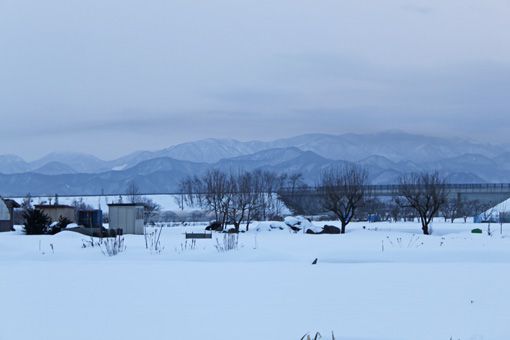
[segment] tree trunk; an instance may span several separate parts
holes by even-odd
[[[346,224],[342,222],[341,230],[341,234],[345,234],[346,230]]]
[[[224,230],[225,228],[226,230],[227,224],[227,217],[228,217],[227,213],[223,213],[222,222],[221,221]]]
[[[427,224],[423,222],[422,223],[422,230],[424,235],[429,235],[429,228]]]

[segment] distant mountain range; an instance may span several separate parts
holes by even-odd
[[[176,192],[180,179],[188,175],[201,174],[210,168],[231,169],[264,169],[280,173],[302,173],[305,180],[311,184],[316,183],[323,169],[353,163],[364,166],[369,172],[371,182],[376,184],[395,183],[403,173],[438,170],[453,183],[510,182],[510,151],[508,146],[487,144],[456,138],[441,138],[416,135],[395,131],[388,131],[374,134],[345,134],[341,135],[311,134],[265,142],[261,141],[242,142],[230,139],[208,139],[176,145],[159,151],[139,151],[114,160],[106,161],[91,155],[74,153],[53,153],[30,163],[15,155],[0,155],[0,194],[5,196],[24,195],[28,193],[35,195],[80,195],[106,193],[114,194],[123,193],[130,182],[135,182],[144,193]]]

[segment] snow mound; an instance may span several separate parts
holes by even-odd
[[[294,216],[289,216],[284,219],[284,223],[290,228],[294,231],[300,231],[304,229],[305,232],[309,230],[315,232],[313,233],[318,233],[322,232],[323,228],[315,225],[310,221],[304,217],[303,216],[299,216],[293,217]]]
[[[285,223],[281,222],[260,222],[255,229],[255,231],[260,232],[265,231],[280,230],[284,230],[288,228],[288,227]]]

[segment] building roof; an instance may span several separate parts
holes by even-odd
[[[142,203],[112,203],[108,204],[109,208],[111,206],[115,207],[116,206],[123,206],[130,207],[128,206],[137,207],[144,207],[144,204]]]
[[[3,199],[4,202],[8,208],[19,208],[22,206],[15,201],[16,200],[9,199]]]
[[[56,204],[58,205],[52,204],[53,205],[45,204],[38,204],[40,205],[35,205],[35,208],[40,209],[59,209],[66,208],[75,209],[75,207],[73,206],[68,205],[64,205]]]

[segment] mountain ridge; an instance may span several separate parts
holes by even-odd
[[[179,180],[188,175],[198,175],[211,168],[219,168],[227,171],[239,169],[251,170],[263,169],[281,173],[291,173],[300,172],[309,184],[316,184],[321,172],[329,167],[356,164],[366,167],[371,181],[376,184],[395,183],[400,175],[410,172],[438,170],[453,182],[510,182],[510,152],[502,146],[483,144],[456,138],[437,138],[392,131],[373,134],[346,134],[340,135],[308,134],[266,142],[258,141],[241,142],[234,139],[205,139],[181,144],[157,151],[138,151],[113,160],[102,160],[92,155],[75,153],[51,153],[36,161],[26,162],[20,157],[13,155],[0,155],[0,194],[23,195],[28,192],[45,194],[92,193],[107,191],[115,194],[120,193],[129,181],[136,181],[144,191],[175,191]]]

